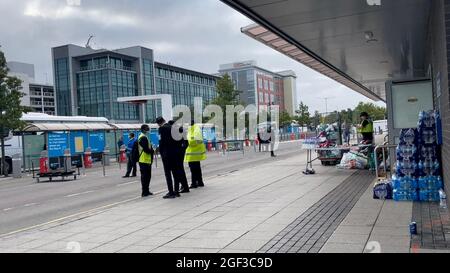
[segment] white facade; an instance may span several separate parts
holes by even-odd
[[[44,113],[52,115],[56,115],[55,95],[53,86],[35,83],[35,72],[33,64],[29,64],[17,62],[8,62],[9,74],[10,76],[14,76],[18,78],[22,81],[22,86],[21,91],[24,95],[21,101],[21,105],[24,106],[31,107],[34,112]]]
[[[291,116],[295,116],[296,115],[296,111],[299,110],[298,94],[297,87],[297,77],[294,71],[289,70],[287,71],[278,72],[278,74],[283,76],[284,84],[284,101],[286,110]]]

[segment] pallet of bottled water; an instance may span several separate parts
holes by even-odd
[[[421,112],[419,116],[419,120],[417,128],[405,129],[401,131],[399,144],[397,148],[397,157],[396,172],[392,179],[393,191],[393,198],[397,201],[409,201],[438,202],[442,198],[443,186],[442,177],[440,176],[441,164],[437,155],[438,147],[438,141],[437,129],[439,117],[439,113],[434,111]]]

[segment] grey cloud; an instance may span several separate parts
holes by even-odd
[[[259,65],[268,69],[279,70],[293,69],[299,77],[298,84],[301,99],[310,105],[312,110],[326,111],[323,102],[316,98],[330,95],[339,97],[335,104],[351,107],[361,100],[367,101],[365,98],[303,66],[281,54],[251,39],[240,32],[240,27],[248,25],[251,21],[217,0],[81,0],[81,6],[68,10],[63,9],[67,6],[66,0],[1,0],[0,10],[5,11],[0,18],[0,44],[8,59],[32,63],[36,65],[37,78],[40,82],[45,80],[45,72],[51,80],[51,47],[69,43],[84,45],[89,35],[94,33],[93,47],[113,49],[135,45],[140,45],[155,49],[156,60],[209,73],[215,73],[221,63],[253,59],[257,60]],[[36,15],[28,16],[24,14],[31,3],[38,3],[42,10],[54,15],[56,11],[60,11],[58,16],[48,17]]]

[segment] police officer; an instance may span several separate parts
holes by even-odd
[[[138,160],[140,168],[141,176],[142,193],[142,197],[145,197],[153,195],[149,190],[151,178],[151,174],[152,162],[153,153],[149,136],[150,136],[150,127],[144,123],[141,128],[141,133],[138,138],[138,142],[139,152]]]
[[[362,136],[363,140],[363,144],[373,144],[374,140],[374,127],[373,122],[370,118],[368,113],[366,112],[362,112],[360,116],[361,120],[361,124],[358,126],[359,132]]]
[[[206,160],[206,147],[203,140],[203,135],[200,126],[196,124],[192,121],[187,133],[188,146],[186,150],[185,158],[185,162],[189,164],[192,176],[192,183],[190,188],[204,187],[203,176],[202,178],[201,161]]]

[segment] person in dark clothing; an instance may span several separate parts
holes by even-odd
[[[260,132],[258,132],[257,135],[259,150],[260,153],[262,150],[262,141]]]
[[[131,177],[136,177],[137,175],[137,162],[133,159],[132,154],[133,147],[137,140],[136,141],[135,135],[134,133],[130,133],[129,136],[129,141],[127,145],[126,153],[128,162],[127,163],[127,171],[124,177],[122,178],[126,178],[130,177],[131,172],[132,173]]]
[[[190,192],[186,174],[184,166],[184,159],[186,151],[188,144],[187,140],[183,137],[180,138],[182,139],[174,141],[177,143],[176,148],[178,149],[177,153],[178,157],[178,161],[175,162],[176,175],[175,180],[175,193],[179,192],[182,193],[188,193]],[[184,130],[182,126],[177,126],[173,120],[168,122],[169,125],[172,126],[172,131],[175,129],[181,136],[184,134]],[[181,189],[179,188],[181,183]]]
[[[274,154],[276,138],[275,137],[275,130],[270,127],[268,129],[268,133],[270,136],[269,141],[268,139],[270,152],[271,153],[271,157],[276,157],[275,152]]]
[[[142,197],[145,197],[153,195],[149,190],[151,178],[151,172],[153,156],[153,151],[151,147],[151,143],[149,139],[150,131],[150,127],[144,124],[141,128],[141,133],[138,139],[139,153],[138,161],[139,163],[141,175]]]
[[[162,198],[167,199],[172,199],[180,196],[180,193],[176,190],[180,189],[174,189],[174,181],[181,183],[180,178],[179,171],[179,162],[180,152],[179,143],[175,141],[172,135],[172,126],[168,123],[161,116],[155,121],[159,126],[160,143],[159,148],[160,153],[163,163],[167,186],[169,192]]]

